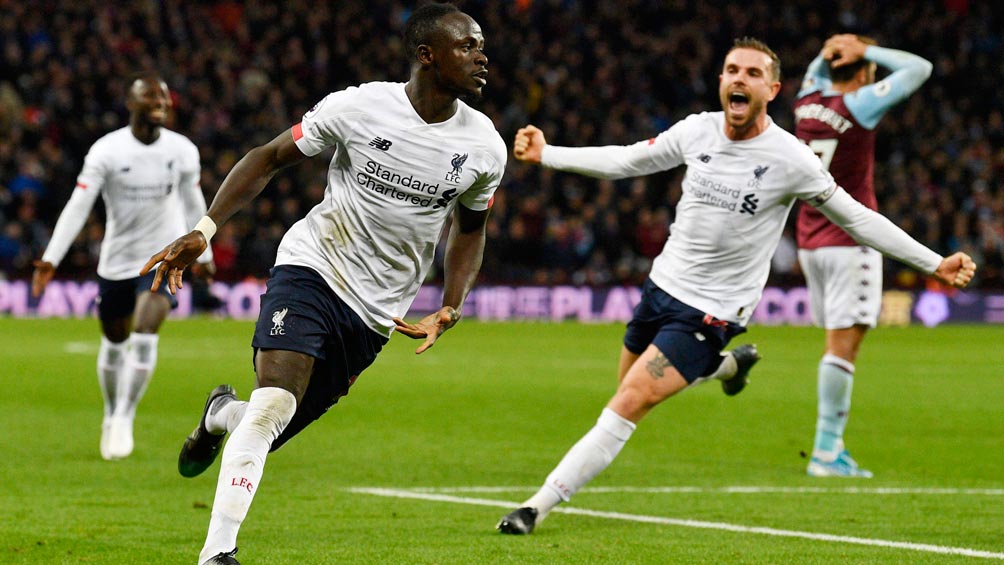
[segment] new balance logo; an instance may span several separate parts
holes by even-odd
[[[744,197],[744,201],[741,207],[741,213],[749,213],[750,215],[754,215],[758,205],[759,199],[752,194],[748,194]]]
[[[709,155],[703,153],[698,156],[698,160],[702,162],[702,163],[706,163],[710,162],[711,158]]]
[[[270,332],[270,335],[274,336],[279,335],[285,335],[284,324],[284,318],[288,312],[288,308],[284,308],[275,312],[274,312],[272,317],[273,327]]]
[[[388,140],[379,137],[375,137],[368,145],[382,151],[388,151],[392,144],[392,141]]]

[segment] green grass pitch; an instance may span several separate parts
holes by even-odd
[[[972,563],[1004,560],[1004,326],[879,328],[870,335],[859,359],[852,414],[846,437],[854,457],[876,473],[873,480],[811,479],[804,472],[815,420],[815,370],[823,337],[818,329],[755,326],[734,342],[756,341],[764,358],[753,372],[751,385],[736,398],[725,397],[716,382],[690,389],[658,407],[640,426],[615,463],[528,537],[500,536],[493,527],[508,507],[532,493],[563,454],[593,423],[614,389],[622,326],[530,323],[481,323],[465,320],[423,356],[413,355],[418,343],[397,335],[341,403],[270,459],[256,500],[241,532],[239,560],[252,564],[313,563]],[[220,382],[231,382],[244,399],[252,385],[250,342],[253,323],[204,319],[168,322],[161,333],[159,365],[137,416],[134,454],[124,461],[106,462],[98,454],[101,402],[94,369],[99,332],[96,320],[0,320],[0,422],[4,431],[0,461],[0,563],[195,563],[207,527],[219,463],[196,479],[183,479],[176,472],[177,449],[199,416],[207,391]]]

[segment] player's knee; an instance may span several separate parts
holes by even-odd
[[[270,388],[276,388],[287,391],[293,395],[297,404],[302,399],[310,380],[314,359],[307,355],[297,352],[273,350],[259,350],[255,357],[256,373],[256,385],[259,389]]]
[[[632,421],[637,421],[655,406],[660,400],[651,391],[640,387],[622,384],[608,406],[623,417]]]
[[[252,392],[244,417],[239,425],[264,438],[270,445],[288,425],[296,411],[297,401],[292,393],[282,388],[269,387],[267,388],[259,388]]]

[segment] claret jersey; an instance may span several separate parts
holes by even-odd
[[[286,264],[310,267],[375,331],[389,336],[394,326],[392,319],[406,314],[430,267],[445,222],[458,204],[475,211],[488,210],[505,169],[507,148],[489,118],[459,100],[456,113],[444,122],[428,124],[418,115],[407,96],[404,83],[373,82],[331,93],[305,114],[301,122],[292,128],[293,141],[304,154],[311,157],[332,146],[335,150],[329,168],[324,199],[286,233],[277,252],[276,265]]]
[[[877,201],[873,184],[875,136],[875,128],[882,117],[893,107],[919,88],[931,73],[931,63],[911,53],[872,45],[865,50],[865,58],[893,72],[882,80],[845,93],[834,90],[827,63],[820,54],[810,64],[795,102],[796,136],[811,148],[842,188],[868,208],[877,210]],[[834,246],[858,246],[853,238],[812,207],[800,206],[797,222],[798,248],[807,249]]]
[[[873,185],[875,130],[864,128],[849,111],[841,94],[825,94],[819,90],[797,99],[795,107],[797,137],[809,146],[844,189],[854,198],[872,210],[877,210],[877,201]],[[797,238],[799,248],[808,249],[830,246],[855,246],[859,245],[846,232],[828,220],[821,212],[810,206],[800,206],[797,223]]]

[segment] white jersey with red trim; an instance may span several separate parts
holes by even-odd
[[[189,232],[206,210],[206,203],[199,184],[200,170],[199,150],[191,141],[179,133],[162,128],[156,141],[148,145],[138,141],[128,126],[109,133],[97,140],[89,150],[70,199],[61,214],[42,259],[58,266],[87,219],[99,195],[103,197],[106,213],[106,222],[97,271],[98,275],[108,280],[122,280],[136,277],[149,258],[175,239]],[[198,259],[204,263],[212,260],[211,249]]]
[[[321,275],[336,294],[374,330],[389,336],[395,327],[391,318],[405,316],[431,265],[445,223],[458,203],[476,212],[488,209],[504,172],[508,150],[489,118],[458,100],[455,115],[440,123],[427,124],[416,112],[406,94],[404,83],[373,82],[331,93],[311,109],[291,131],[298,149],[311,157],[332,146],[335,151],[329,167],[325,197],[284,235],[275,263],[310,267]]]

